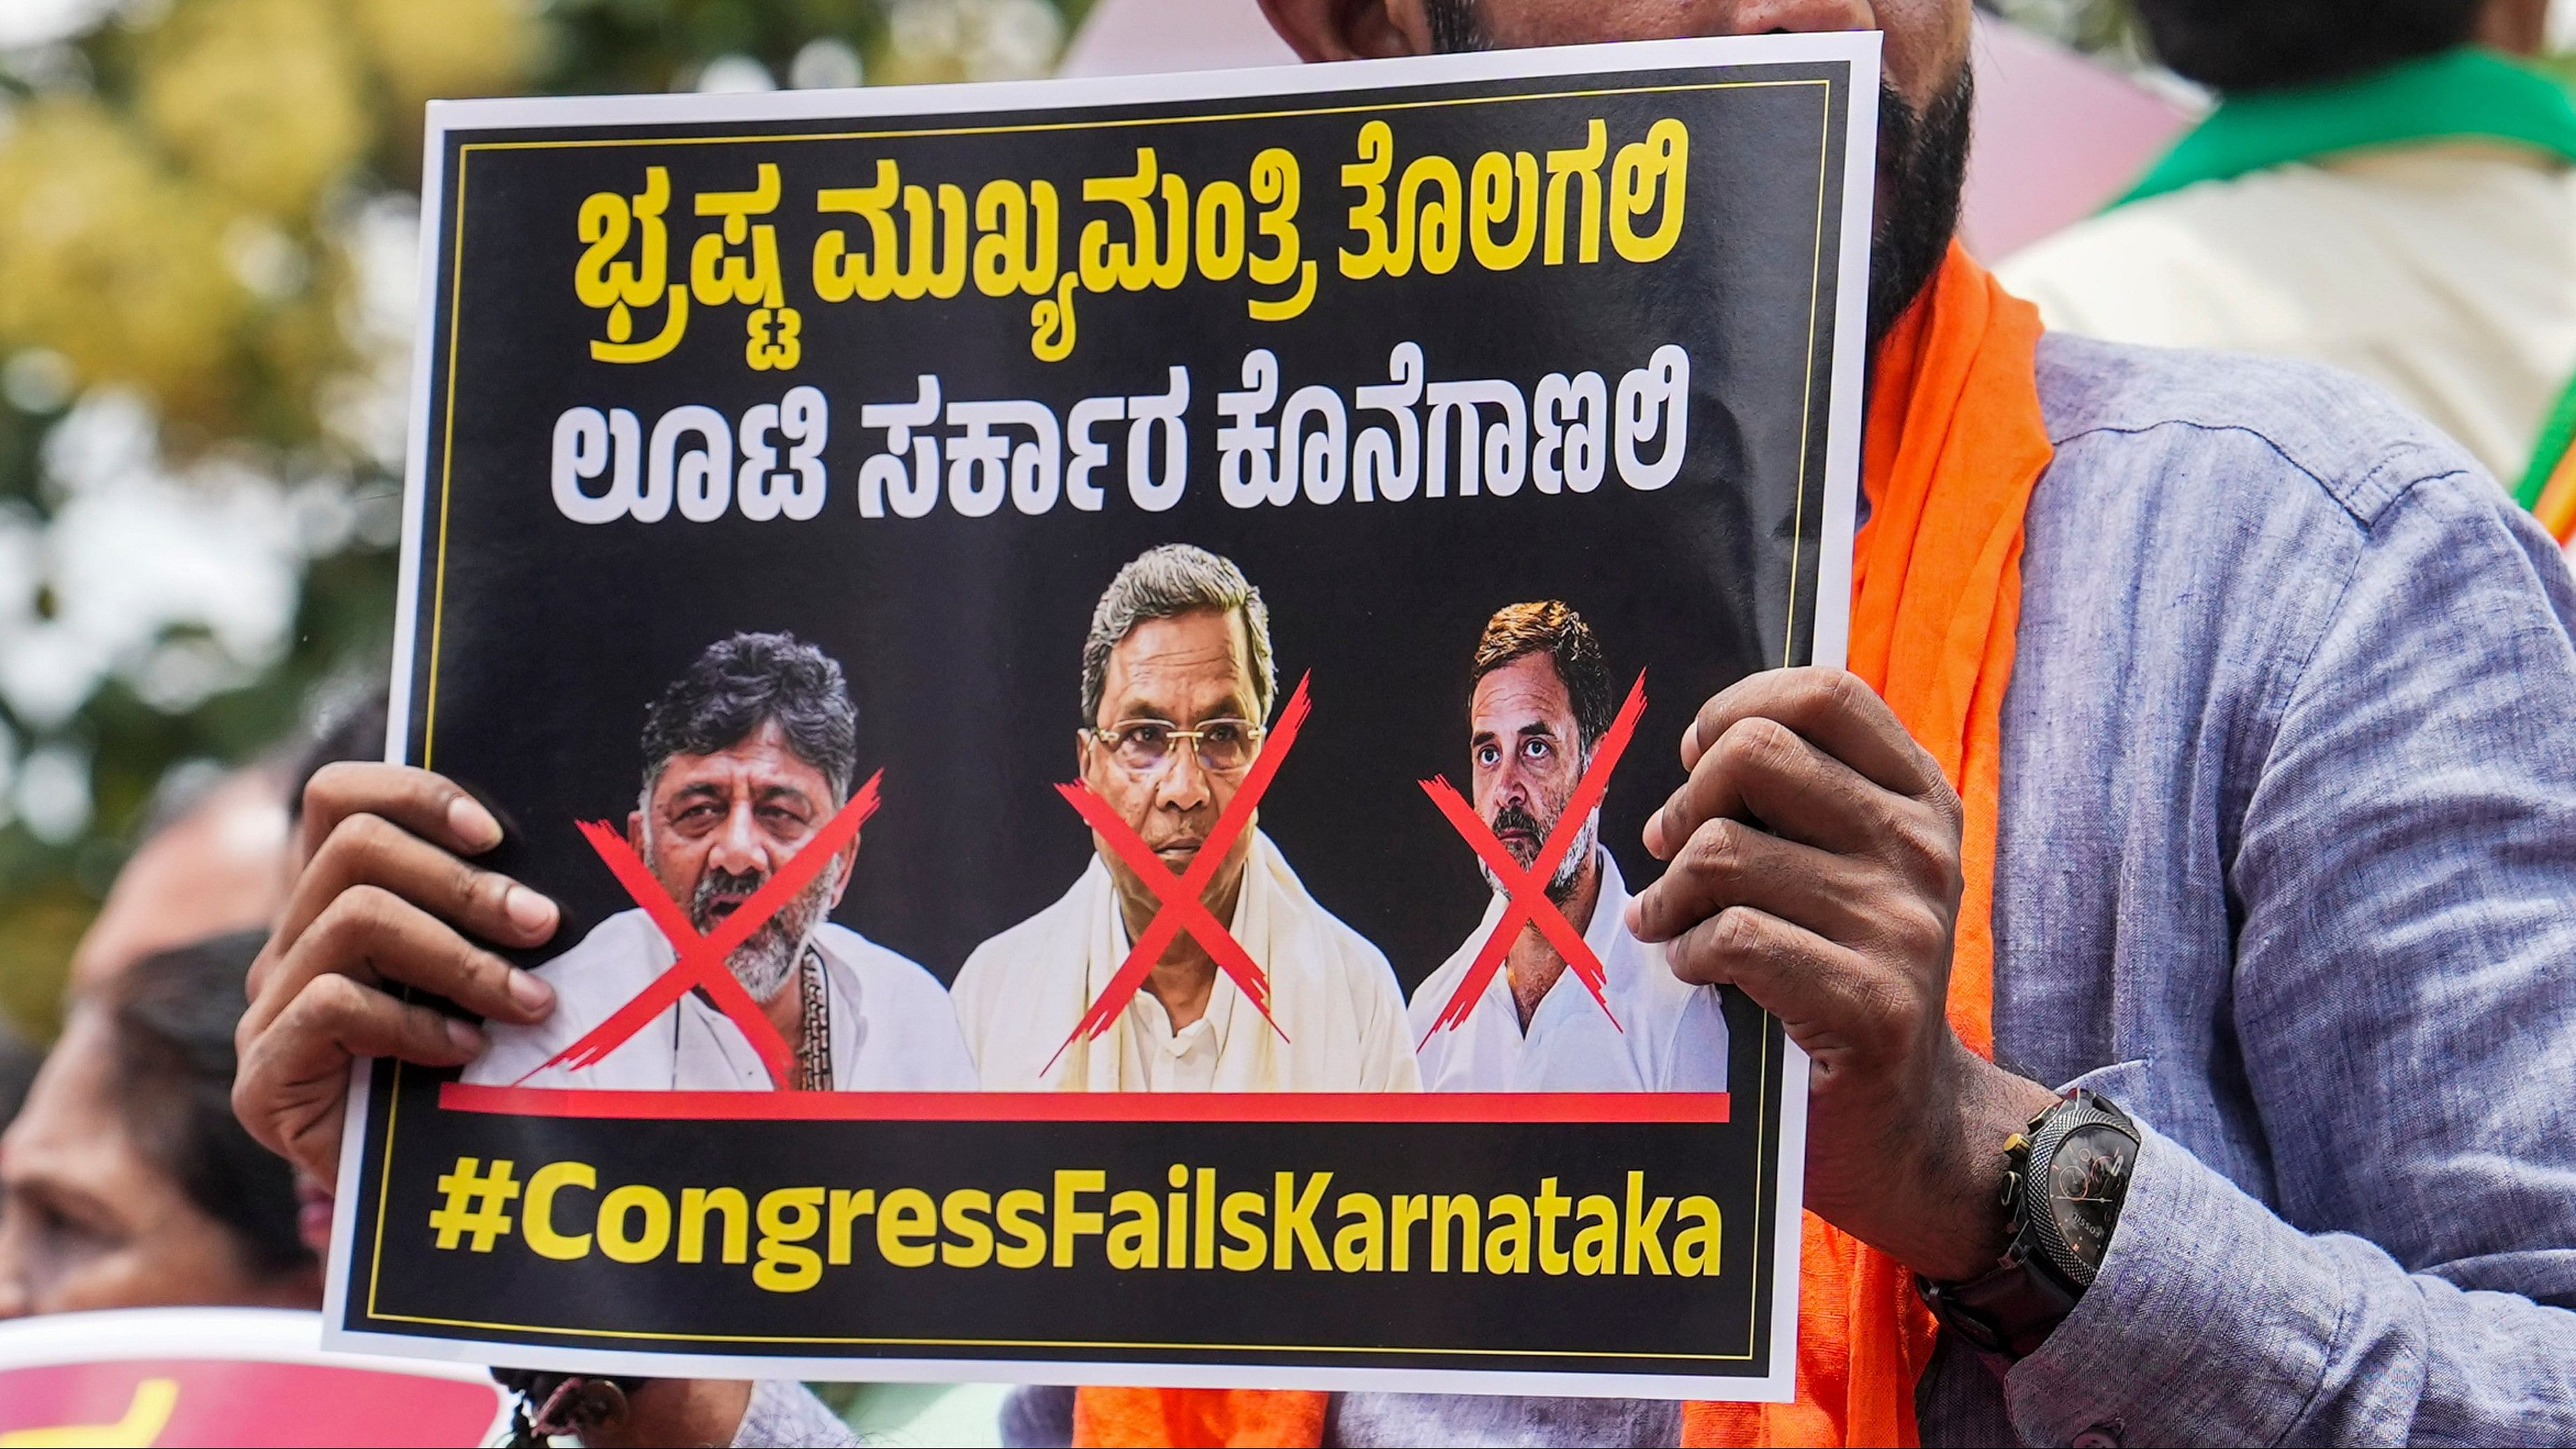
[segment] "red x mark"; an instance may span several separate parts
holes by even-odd
[[[743,1033],[763,1061],[774,1086],[784,1089],[794,1078],[792,1053],[764,1012],[732,974],[726,959],[793,899],[829,864],[879,806],[880,770],[796,854],[710,932],[702,935],[625,839],[606,822],[580,822],[578,827],[628,893],[672,944],[678,959],[659,979],[599,1025],[530,1073],[561,1065],[580,1070],[605,1058],[692,990],[702,988]]]
[[[1428,795],[1499,880],[1509,903],[1423,1041],[1439,1030],[1462,1026],[1476,1007],[1524,926],[1534,924],[1623,1033],[1604,995],[1607,972],[1581,936],[1544,891],[1606,792],[1609,779],[1646,705],[1642,671],[1533,864],[1525,871],[1470,805],[1444,777],[1420,782]]]
[[[1200,897],[1234,842],[1248,826],[1259,801],[1275,777],[1311,707],[1307,691],[1311,674],[1301,679],[1227,808],[1185,872],[1173,873],[1106,801],[1082,783],[1058,785],[1058,789],[1119,858],[1154,891],[1162,906],[1107,985],[1048,1063],[1048,1070],[1077,1039],[1101,1037],[1130,1002],[1167,946],[1186,928],[1285,1042],[1288,1038],[1270,1015],[1266,973],[1206,908]]]

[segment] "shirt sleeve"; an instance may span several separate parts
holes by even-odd
[[[861,1442],[842,1420],[800,1383],[784,1380],[757,1380],[741,1423],[731,1443],[741,1449],[772,1446],[776,1449],[853,1449]]]
[[[485,1021],[488,1044],[484,1053],[467,1066],[460,1079],[468,1085],[547,1087],[578,1087],[595,1084],[562,1065],[549,1065],[557,1054],[577,1040],[606,1013],[591,1011],[590,993],[579,984],[567,986],[565,976],[557,974],[558,1006],[553,1016],[532,1025]]]
[[[1363,1017],[1360,1068],[1361,1090],[1375,1092],[1420,1092],[1424,1084],[1409,1032],[1406,1005],[1389,964],[1372,947],[1365,950],[1363,997],[1359,1005]]]
[[[2376,516],[2330,620],[2286,692],[2228,873],[2238,928],[2229,1022],[2217,1028],[2259,1111],[2264,1166],[2240,1186],[2150,1129],[2099,1280],[2043,1348],[2008,1373],[2005,1391],[2015,1430],[2030,1442],[2399,1443],[2576,1442],[2576,1063],[2576,648],[2576,585],[2550,545],[2480,476],[2419,481]]]
[[[980,1088],[974,1063],[966,1047],[962,1022],[951,992],[924,968],[883,948],[871,947],[876,952],[876,976],[865,984],[868,990],[879,992],[891,1001],[889,1025],[894,1027],[892,1048],[901,1053],[898,1090],[931,1092],[971,1092]]]
[[[1730,1042],[1720,987],[1696,987],[1685,997],[1679,1025],[1670,1048],[1670,1067],[1659,1090],[1692,1093],[1722,1093],[1730,1089]],[[1656,969],[1668,969],[1659,962]]]

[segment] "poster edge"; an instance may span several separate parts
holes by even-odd
[[[1852,573],[1864,423],[1871,245],[1874,229],[1878,88],[1882,62],[1880,36],[1870,31],[1863,58],[1854,61],[1846,102],[1843,221],[1836,290],[1835,367],[1829,406],[1824,522],[1810,663],[1837,670],[1847,666]],[[1770,1361],[1773,1371],[1762,1396],[1744,1396],[1737,1401],[1778,1402],[1793,1400],[1802,1279],[1804,1174],[1810,1059],[1784,1031],[1773,1257]]]
[[[430,102],[425,111],[418,247],[418,318],[413,343],[410,416],[407,421],[394,635],[388,671],[384,763],[399,765],[407,762],[426,531],[427,458],[433,390],[442,238],[445,234],[447,117],[450,103]],[[349,1065],[350,1090],[341,1135],[323,1305],[323,1345],[332,1348],[347,1319],[347,1295],[358,1252],[356,1214],[368,1144],[374,1058],[357,1057]]]
[[[1849,63],[1876,66],[1877,32],[1713,36],[1108,77],[1079,77],[853,89],[719,94],[487,98],[433,102],[433,124],[452,132],[592,127],[712,125],[986,113],[1001,110],[1046,111],[1390,89],[1403,86],[1751,64]]]
[[[362,1186],[367,1131],[365,1125],[370,1114],[372,1058],[356,1058],[350,1065],[350,1088],[332,1207],[331,1235],[322,1306],[324,1347],[329,1347],[347,1319],[347,1297],[359,1255],[357,1205]]]
[[[1415,85],[1731,65],[1845,64],[1850,68],[1832,388],[1812,662],[1841,668],[1847,656],[1851,549],[1856,517],[1874,168],[1855,164],[1875,145],[1881,38],[1875,31],[1818,34],[1701,37],[1461,55],[1108,77],[742,95],[482,99],[430,103],[424,138],[420,255],[421,319],[414,350],[386,761],[408,759],[428,500],[427,463],[440,270],[448,207],[445,157],[451,134],[481,130],[704,124],[1067,109],[1386,89]],[[748,1357],[550,1347],[534,1349],[552,1364],[581,1371],[812,1378],[862,1371],[873,1381],[935,1383],[1081,1383],[1150,1373],[1177,1386],[1237,1387],[1254,1378],[1271,1387],[1397,1392],[1548,1393],[1581,1398],[1682,1397],[1737,1402],[1786,1402],[1793,1398],[1801,1232],[1787,1229],[1802,1208],[1807,1057],[1790,1041],[1783,1055],[1769,1375],[1750,1377],[1158,1364],[1088,1364],[1063,1361]],[[486,1365],[522,1344],[405,1334],[349,1327],[347,1295],[358,1253],[355,1218],[369,1132],[372,1058],[352,1062],[322,1326],[323,1350]]]
[[[418,325],[415,330],[406,443],[395,631],[390,669],[385,761],[396,765],[407,762],[414,676],[417,661],[420,592],[423,584],[429,493],[427,473],[431,405],[437,380],[435,360],[442,238],[446,235],[448,205],[446,171],[447,116],[454,103],[437,102],[427,108],[420,204]]]
[[[1865,57],[1855,61],[1846,114],[1842,244],[1838,262],[1834,376],[1831,386],[1827,434],[1826,486],[1811,663],[1838,669],[1847,665],[1852,572],[1865,416],[1871,250],[1875,216],[1875,167],[1881,62],[1877,33],[1868,32]]]
[[[1165,1387],[1574,1397],[1690,1399],[1730,1402],[1788,1402],[1795,1396],[1788,1374],[1741,1378],[1647,1374],[1603,1374],[1483,1370],[1359,1368],[1052,1360],[812,1357],[643,1352],[537,1346],[491,1340],[348,1330],[333,1347],[372,1356],[516,1367],[542,1360],[549,1370],[584,1374],[883,1383],[1085,1386],[1149,1377]]]

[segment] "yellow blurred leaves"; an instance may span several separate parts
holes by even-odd
[[[413,112],[430,99],[467,97],[508,92],[524,82],[539,53],[541,34],[528,0],[348,0],[347,14],[373,65],[391,89],[393,105]]]
[[[227,267],[222,242],[226,212],[204,190],[166,169],[131,130],[90,99],[67,96],[43,100],[21,111],[0,147],[0,345],[50,347],[70,360],[84,382],[122,382],[143,389],[176,416],[209,419],[226,411],[233,389],[234,341],[253,300]]]
[[[143,116],[159,140],[193,172],[243,204],[290,217],[307,213],[322,191],[365,153],[375,130],[362,99],[350,37],[329,0],[190,0],[181,4],[146,38],[141,83]]]
[[[877,83],[904,84],[1027,79],[1045,75],[1052,66],[1064,40],[1060,10],[1045,0],[891,0],[887,52],[871,69]]]
[[[371,66],[386,88],[387,122],[395,153],[390,159],[408,180],[424,127],[424,106],[431,100],[513,93],[527,84],[542,49],[543,33],[530,0],[348,0],[342,8]]]
[[[131,83],[101,95],[60,88],[23,105],[0,130],[0,358],[23,347],[47,347],[70,360],[83,384],[125,383],[155,400],[178,446],[244,434],[290,445],[313,435],[315,402],[349,356],[339,317],[352,278],[336,230],[355,195],[414,176],[423,103],[432,98],[513,91],[527,82],[544,34],[532,0],[174,0],[133,35]]]

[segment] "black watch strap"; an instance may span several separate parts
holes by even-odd
[[[2113,1127],[2133,1140],[2138,1136],[2134,1123],[2115,1104],[2087,1090],[2072,1093],[2032,1118],[2027,1130],[2007,1142],[2007,1169],[2000,1203],[2013,1238],[2003,1260],[1991,1271],[1966,1281],[1942,1283],[1918,1277],[1917,1288],[1943,1327],[1985,1353],[2016,1361],[2036,1352],[2082,1297],[2091,1273],[2078,1276],[2050,1260],[2067,1252],[2049,1216],[2046,1180],[2057,1147],[2071,1130],[2095,1124]]]
[[[1982,1352],[2017,1361],[2034,1353],[2073,1310],[2080,1296],[2047,1271],[2031,1263],[2008,1261],[1990,1273],[1961,1283],[1940,1283],[1918,1278],[1918,1288],[1945,1330],[1956,1334]]]

